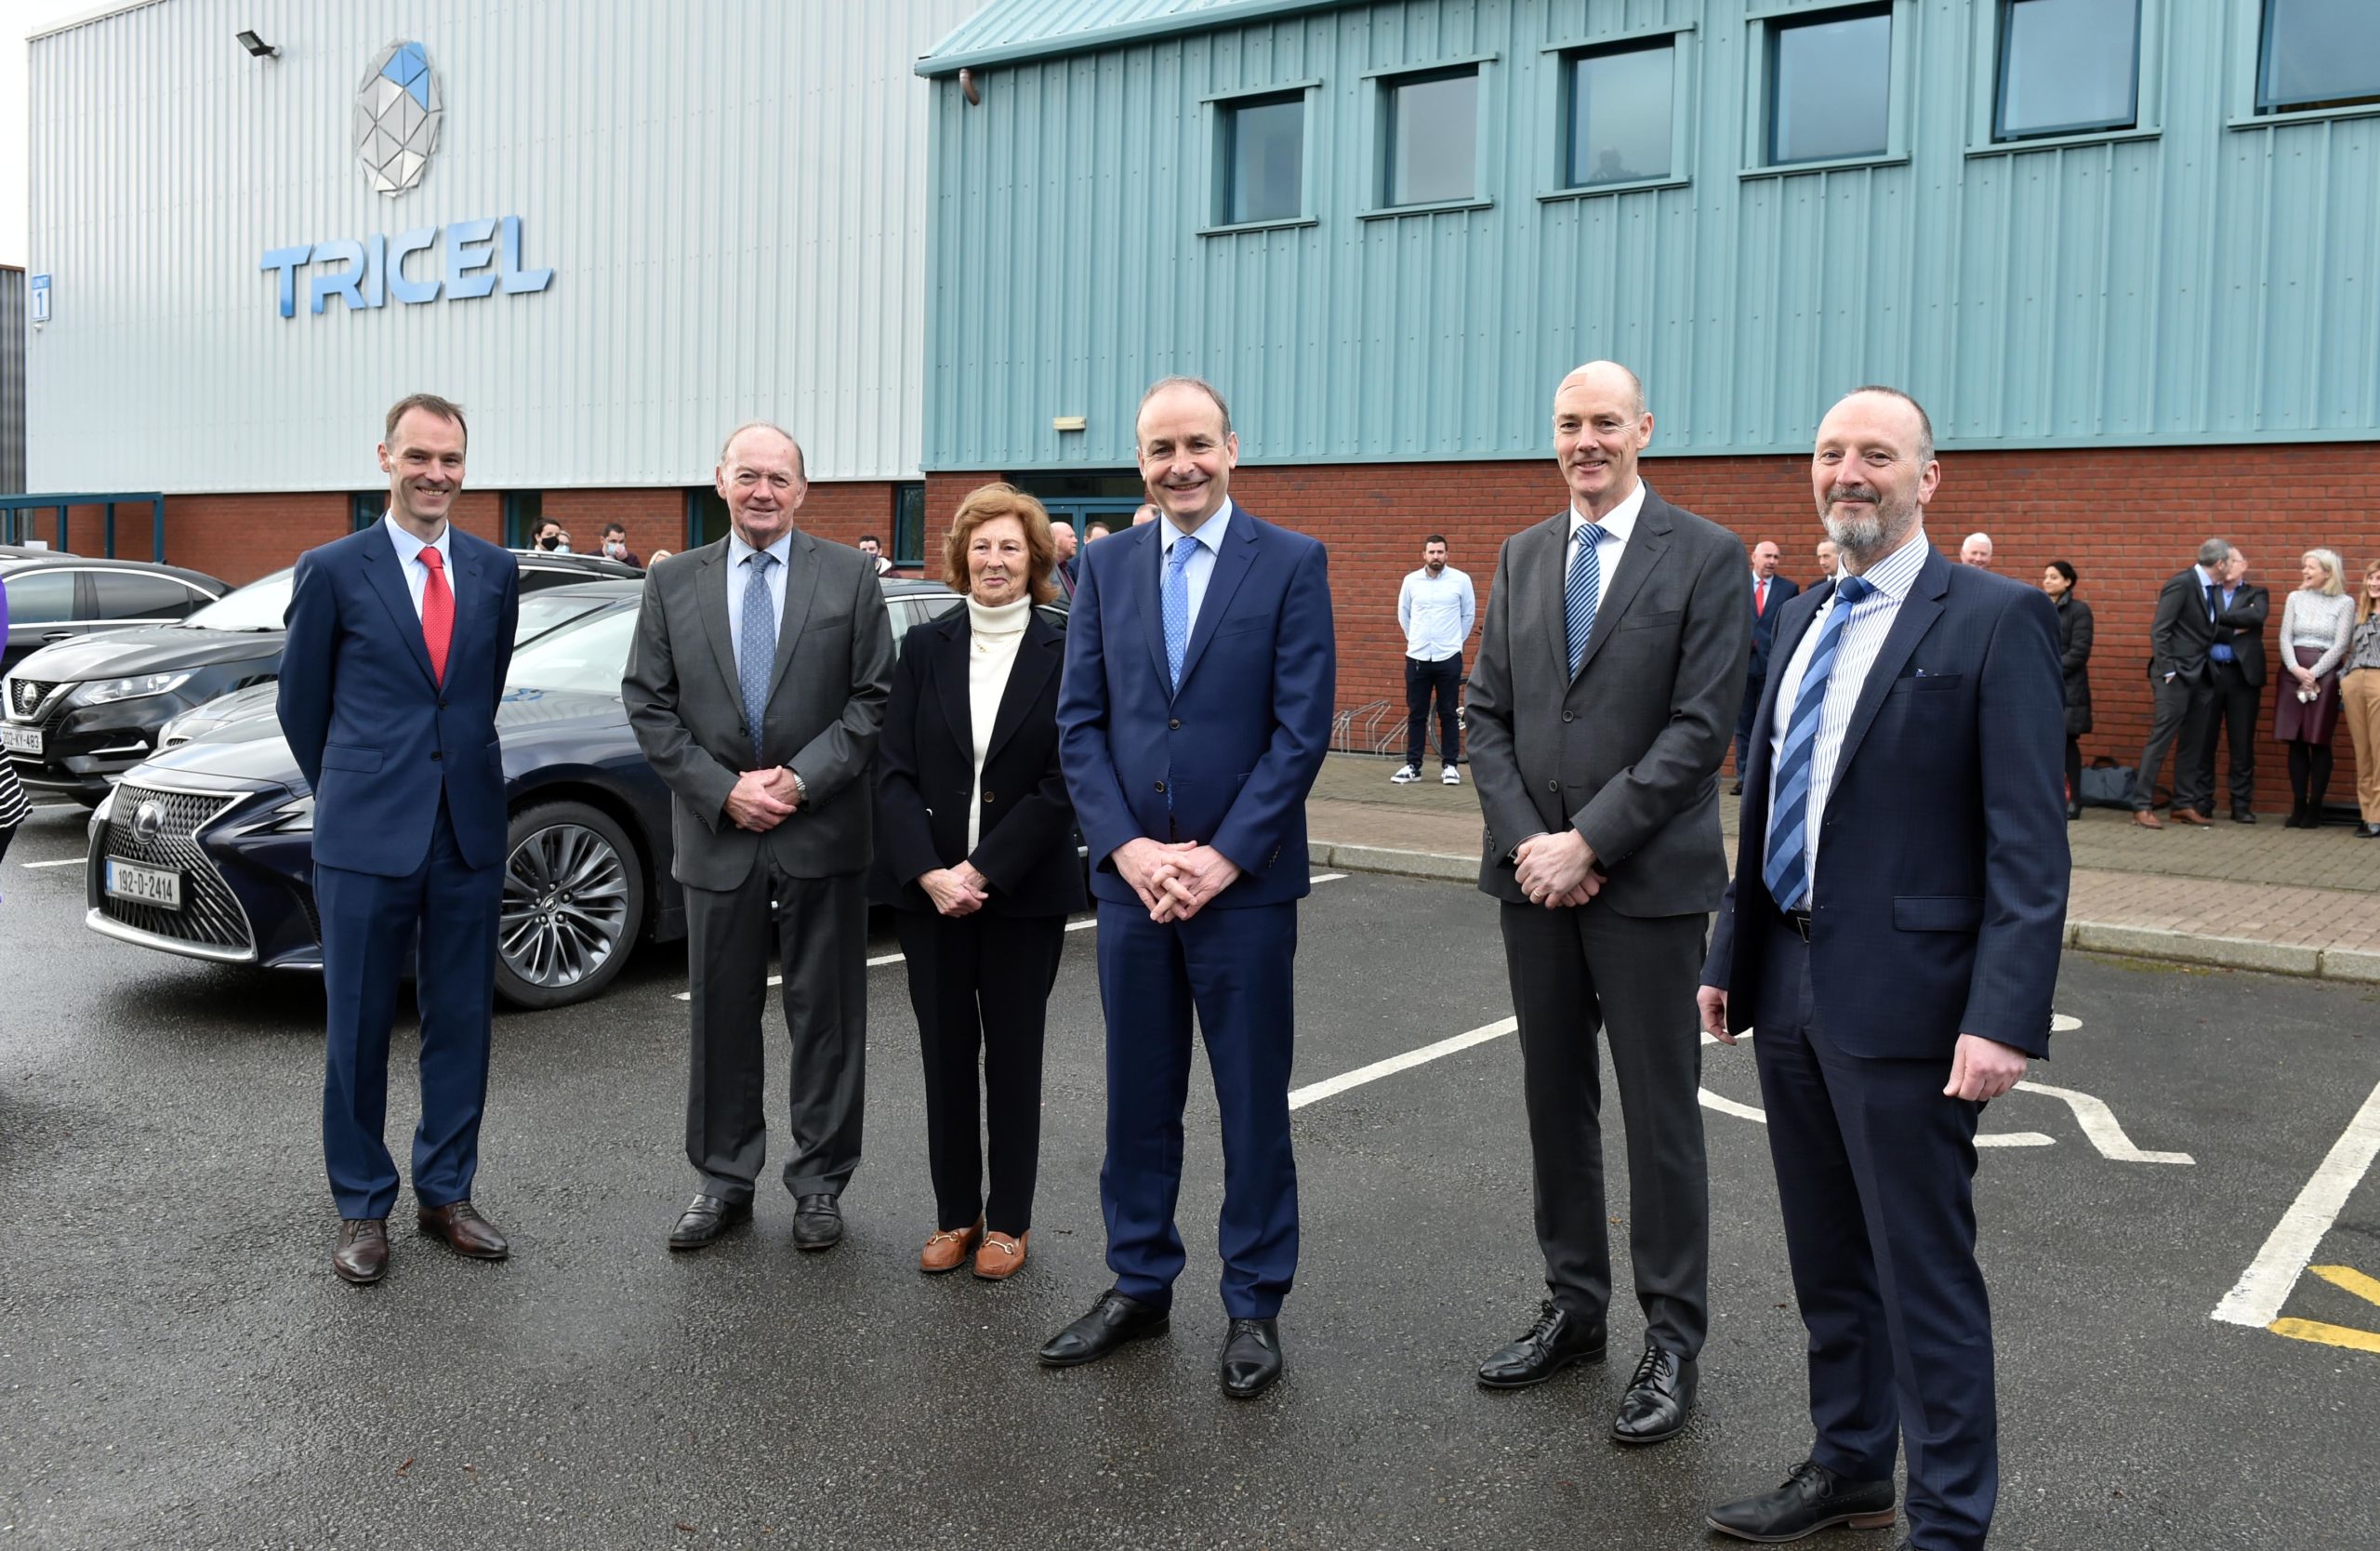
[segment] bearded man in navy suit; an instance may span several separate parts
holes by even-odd
[[[420,1020],[421,1112],[411,1156],[420,1228],[472,1259],[504,1259],[509,1245],[470,1202],[488,1069],[497,937],[508,825],[495,715],[509,663],[518,612],[519,566],[506,550],[456,530],[448,517],[463,484],[468,431],[460,407],[433,394],[413,394],[390,410],[377,459],[390,477],[390,507],[380,523],[302,555],[297,567],[277,699],[282,728],[313,794],[314,895],[321,920],[328,1027],[323,1120],[327,1170],[342,1224],[332,1269],[352,1284],[377,1282],[388,1266],[386,1221],[396,1200],[398,1172],[384,1141],[388,1049],[401,979],[412,969]]]
[[[1838,403],[1819,426],[1812,475],[1819,513],[1841,550],[1841,571],[1786,605],[1776,629],[1772,674],[1754,720],[1735,878],[1718,915],[1698,999],[1704,1030],[1728,1044],[1752,1027],[1794,1285],[1807,1335],[1813,1449],[1776,1491],[1713,1508],[1711,1528],[1762,1544],[1793,1540],[1825,1527],[1885,1528],[1895,1521],[1894,1464],[1906,1446],[1910,1540],[1915,1551],[1981,1551],[1997,1498],[1997,1422],[1989,1302],[1976,1255],[1975,1137],[1983,1105],[2011,1089],[2047,1047],[2069,877],[2063,791],[2063,696],[2056,613],[2041,591],[1948,559],[1929,546],[1922,516],[1941,478],[1925,412],[1898,390],[1863,387]]]

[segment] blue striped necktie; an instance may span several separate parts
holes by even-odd
[[[1877,590],[1874,585],[1858,577],[1848,577],[1839,584],[1792,708],[1771,786],[1774,794],[1763,870],[1764,882],[1781,911],[1794,911],[1810,892],[1805,841],[1808,827],[1814,751],[1829,680],[1848,619],[1860,601]]]
[[[1599,603],[1600,577],[1597,544],[1607,531],[1596,524],[1584,524],[1578,529],[1577,549],[1567,574],[1566,588],[1566,628],[1569,673],[1574,679],[1579,670]]]
[[[745,704],[747,728],[757,755],[761,740],[761,730],[774,665],[777,616],[772,605],[768,578],[777,561],[773,554],[763,550],[747,555],[744,561],[748,572],[742,598],[738,658],[739,685]]]
[[[1178,690],[1185,656],[1190,625],[1186,566],[1198,549],[1198,541],[1187,536],[1176,539],[1170,554],[1163,579],[1161,602],[1162,622],[1171,688]]]

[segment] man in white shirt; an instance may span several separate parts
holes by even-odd
[[[1458,699],[1462,675],[1462,651],[1475,622],[1475,597],[1468,574],[1448,565],[1448,544],[1443,535],[1432,534],[1425,542],[1422,566],[1404,578],[1397,604],[1398,624],[1407,636],[1405,673],[1408,716],[1408,753],[1405,762],[1391,778],[1398,785],[1417,781],[1425,751],[1428,717],[1434,695],[1438,713],[1442,785],[1461,785]]]

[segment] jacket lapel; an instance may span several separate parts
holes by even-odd
[[[769,696],[773,701],[792,660],[812,607],[818,582],[818,567],[815,562],[816,540],[805,532],[796,529],[788,550],[786,597],[777,635],[775,657],[770,683]]]
[[[1125,536],[1134,547],[1121,557],[1125,568],[1127,592],[1139,612],[1157,683],[1171,693],[1170,671],[1164,643],[1159,577],[1163,564],[1162,522],[1130,528]]]
[[[1846,769],[1881,708],[1884,699],[1916,646],[1941,615],[1950,579],[1950,562],[1931,549],[1864,681],[1836,758],[1836,770]],[[1838,779],[1834,790],[1841,790],[1843,783]]]
[[[1557,682],[1567,682],[1568,674],[1565,616],[1567,579],[1563,571],[1568,527],[1568,510],[1523,532],[1517,543],[1514,569],[1520,581],[1526,617],[1519,627],[1524,635],[1532,630],[1548,645]]]
[[[951,615],[956,626],[940,621],[928,628],[937,634],[920,639],[920,632],[913,631],[904,649],[923,652],[925,669],[933,681],[934,692],[956,745],[964,760],[972,761],[973,749],[971,700],[970,662],[972,626],[965,603]]]
[[[420,616],[416,610],[393,542],[382,531],[376,542],[367,542],[363,548],[367,580],[390,614],[392,624],[425,679],[434,686],[437,681],[430,661]],[[453,654],[450,639],[450,661]]]
[[[1668,550],[1673,525],[1669,507],[1646,485],[1636,521],[1624,548],[1619,566],[1597,601],[1595,618],[1579,665],[1582,676],[1656,564]]]
[[[1021,725],[1029,710],[1037,704],[1049,679],[1060,669],[1064,637],[1037,616],[1029,616],[1026,630],[1008,677],[985,751],[986,766]]]
[[[726,560],[730,546],[723,538],[707,547],[694,576],[697,590],[696,606],[711,646],[714,659],[732,705],[741,708],[743,701],[727,605],[728,584]]]
[[[1232,523],[1215,557],[1196,623],[1185,648],[1181,683],[1186,685],[1230,603],[1251,568],[1258,541],[1255,519],[1243,508],[1235,508]]]

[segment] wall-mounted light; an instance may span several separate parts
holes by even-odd
[[[1080,415],[1053,417],[1051,422],[1053,431],[1061,432],[1078,432],[1087,430],[1087,418]]]
[[[277,59],[281,53],[278,47],[268,44],[254,30],[242,30],[235,34],[237,42],[252,56],[258,58]]]

